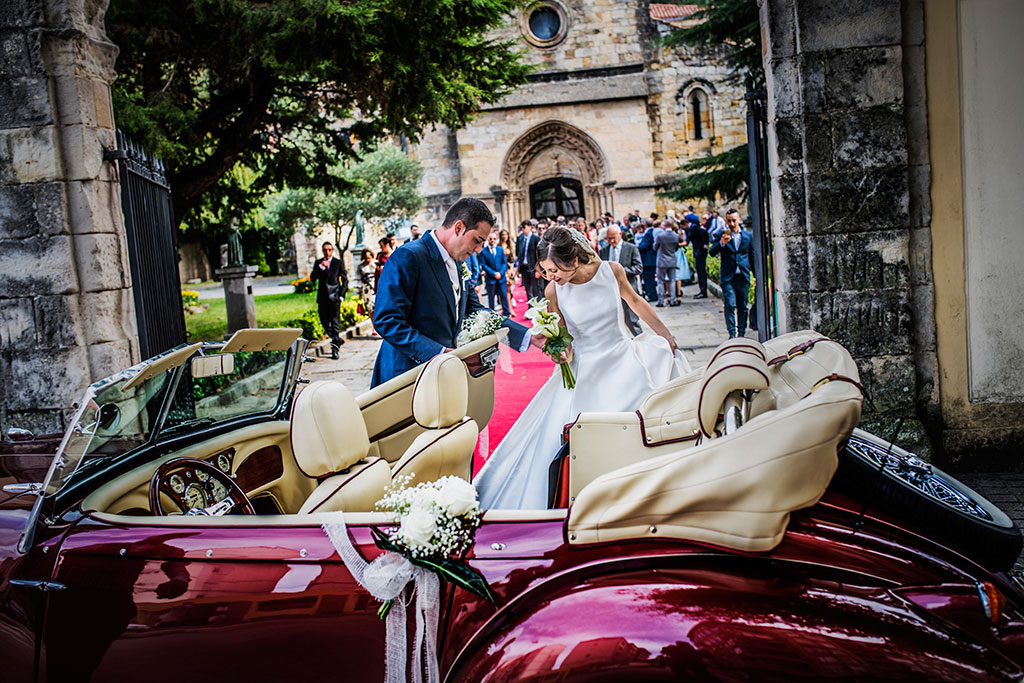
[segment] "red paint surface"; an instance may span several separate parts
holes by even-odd
[[[505,436],[513,424],[547,379],[551,376],[554,366],[549,357],[538,349],[531,346],[526,353],[519,353],[502,346],[502,351],[510,355],[513,373],[508,374],[499,367],[495,369],[495,402],[494,411],[488,426],[488,457]],[[527,309],[525,290],[518,283],[514,289],[515,299],[523,303],[513,304],[513,319],[525,325],[530,325],[524,316]],[[481,444],[479,440],[474,456],[473,472],[474,476],[486,460],[481,453]],[[486,302],[486,293],[481,297]]]

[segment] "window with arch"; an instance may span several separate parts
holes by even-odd
[[[689,92],[687,106],[689,110],[689,119],[688,123],[694,140],[700,140],[713,137],[713,131],[711,125],[710,104],[707,92],[702,88],[696,87]]]

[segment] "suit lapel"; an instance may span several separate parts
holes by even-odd
[[[452,315],[457,320],[458,312],[454,292],[449,275],[441,256],[438,252],[437,245],[433,239],[431,239],[423,245],[428,249],[428,261]]]

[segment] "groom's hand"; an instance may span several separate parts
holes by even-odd
[[[542,350],[545,344],[546,344],[547,338],[539,334],[535,334],[531,336],[530,344]]]

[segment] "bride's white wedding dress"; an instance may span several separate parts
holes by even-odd
[[[625,325],[618,284],[609,263],[602,262],[591,280],[582,284],[557,285],[558,306],[566,326],[574,339],[571,365],[576,381],[575,390],[564,389],[559,366],[555,366],[553,374],[537,393],[474,479],[483,509],[542,509],[547,507],[549,467],[560,446],[563,426],[573,421],[580,412],[615,412],[636,410],[649,392],[690,368],[680,353],[673,354],[665,338],[647,332],[633,338]]]

